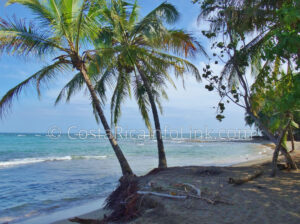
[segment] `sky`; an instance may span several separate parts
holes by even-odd
[[[86,129],[97,129],[103,126],[96,124],[92,111],[89,95],[83,92],[74,96],[70,103],[54,106],[54,102],[60,90],[72,76],[72,74],[63,74],[48,86],[42,93],[41,99],[38,98],[34,87],[24,90],[18,99],[14,101],[11,111],[4,117],[0,121],[0,132],[21,132],[46,133],[53,127],[57,127],[63,132],[67,132],[70,127],[77,127],[73,130]],[[176,81],[177,90],[170,86],[166,90],[169,97],[168,101],[163,101],[164,112],[160,117],[162,128],[181,130],[187,132],[192,129],[245,129],[244,114],[243,109],[231,104],[227,106],[225,114],[226,118],[221,122],[216,120],[216,110],[214,107],[218,104],[219,98],[217,92],[210,92],[205,89],[205,80],[201,83],[196,82],[193,77],[186,74],[184,89],[181,80]],[[38,70],[49,61],[45,59],[27,58],[18,58],[2,54],[0,57],[0,97],[17,84]],[[174,27],[183,29],[194,34],[209,53],[209,44],[205,38],[201,36],[201,30],[207,26],[205,23],[201,24],[197,24],[197,17],[200,12],[199,6],[191,4],[191,0],[169,0],[169,2],[175,5],[181,14],[180,20],[174,26]],[[127,99],[122,108],[122,114],[119,125],[123,130],[128,129],[144,129],[145,125],[140,115],[134,99]],[[34,19],[28,10],[19,5],[5,6],[5,0],[0,0],[0,17],[7,18],[14,16],[18,18],[24,18],[28,21]],[[157,0],[139,0],[140,10],[142,16],[156,7],[163,1]],[[196,58],[190,59],[201,71],[208,59],[202,56]],[[214,73],[219,73],[222,69],[222,65],[218,64],[213,66]],[[108,119],[110,118],[109,103],[104,108]]]

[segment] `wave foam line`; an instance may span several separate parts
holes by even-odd
[[[0,167],[10,167],[14,166],[31,164],[36,163],[44,162],[59,161],[75,160],[80,159],[104,159],[108,157],[106,156],[65,156],[63,157],[45,157],[35,158],[31,158],[15,159],[7,161],[0,161]]]

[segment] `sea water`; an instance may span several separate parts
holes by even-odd
[[[32,223],[25,221],[33,218],[47,215],[53,221],[60,218],[58,214],[62,213],[72,215],[76,214],[67,213],[68,209],[77,208],[86,204],[96,204],[100,209],[103,200],[117,185],[121,172],[118,162],[107,139],[90,138],[84,139],[64,135],[54,138],[45,134],[17,134],[0,134],[0,223]],[[224,166],[271,155],[271,150],[258,143],[254,143],[247,141],[192,141],[186,138],[174,139],[166,138],[164,142],[169,166],[207,165]],[[145,174],[158,165],[156,139],[137,139],[119,139],[119,143],[134,172],[139,175]]]

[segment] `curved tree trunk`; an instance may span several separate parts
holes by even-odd
[[[280,145],[276,145],[276,147],[273,154],[272,163],[272,170],[271,175],[272,177],[276,176],[277,169],[277,165],[280,148]]]
[[[231,60],[233,60],[233,64],[236,71],[238,75],[239,80],[241,84],[241,85],[245,91],[244,99],[246,112],[247,112],[259,127],[261,131],[263,131],[276,146],[277,150],[282,152],[286,159],[287,165],[292,169],[297,169],[296,163],[295,163],[287,150],[279,144],[275,136],[270,132],[268,128],[264,126],[262,122],[252,113],[250,98],[249,93],[250,93],[249,88],[247,83],[244,79],[244,75],[240,70],[238,64],[235,59],[236,59],[237,51],[235,47],[234,49],[234,56],[231,56]],[[273,160],[276,160],[276,167],[273,166],[273,169],[277,169],[278,152],[275,153],[276,149],[273,156]],[[232,34],[230,29],[228,33],[229,34],[231,42],[233,42],[233,39]],[[298,56],[300,52],[300,48],[298,51]]]
[[[294,137],[293,132],[291,127],[289,127],[289,130],[288,130],[290,138],[292,149],[290,152],[290,153],[294,151],[295,150]]]
[[[155,127],[157,142],[159,159],[159,163],[158,168],[166,168],[167,166],[167,162],[162,137],[160,124],[159,117],[157,109],[153,95],[151,91],[151,89],[146,76],[144,73],[144,72],[137,64],[137,67],[143,81],[148,97],[150,102],[153,115],[154,123],[155,123]]]
[[[287,162],[288,167],[291,169],[298,169],[296,164],[292,157],[291,156],[287,149],[281,146],[281,149],[280,150],[284,156]]]
[[[281,132],[278,138],[278,140],[276,144],[276,147],[274,151],[272,163],[273,165],[271,176],[275,176],[276,174],[277,168],[277,164],[279,151],[281,151],[285,157],[287,161],[288,167],[293,169],[297,169],[297,166],[288,152],[287,149],[282,146],[282,142],[284,137],[288,131],[290,126],[291,121],[289,121],[287,125]]]
[[[280,149],[283,148],[282,145],[282,141],[286,133],[288,126],[283,130],[282,130],[278,138],[278,141],[276,143],[276,147],[273,154],[272,164],[273,168],[272,166],[272,171],[271,175],[273,178],[276,174],[277,170],[277,165],[279,153]]]
[[[268,137],[276,146],[275,150],[273,154],[273,170],[276,170],[277,168],[277,163],[278,157],[279,151],[281,152],[285,158],[286,160],[287,165],[292,169],[297,169],[297,165],[296,164],[289,153],[286,148],[282,147],[281,142],[282,142],[282,138],[279,145],[280,136],[277,140],[276,138],[259,120],[251,111],[247,110],[247,112],[258,125],[260,129],[260,130],[264,131],[264,132]],[[276,171],[272,171],[272,176],[274,176],[276,175]],[[276,152],[276,148],[278,151],[278,152]],[[286,130],[285,131],[286,133]]]
[[[94,105],[102,123],[105,130],[106,134],[115,153],[120,164],[122,170],[123,176],[129,175],[133,175],[132,169],[130,168],[129,164],[126,159],[117,142],[115,138],[112,133],[100,104],[100,102],[98,98],[94,88],[89,78],[85,67],[83,63],[80,68],[80,71],[82,74],[89,90],[92,100],[93,105]]]
[[[288,151],[278,143],[278,139],[274,136],[272,132],[270,132],[268,128],[264,126],[262,122],[252,113],[251,107],[250,98],[248,94],[249,90],[248,88],[248,84],[245,82],[243,74],[240,70],[236,62],[235,61],[235,56],[231,57],[233,61],[234,66],[236,71],[238,75],[239,80],[245,91],[244,99],[245,103],[245,107],[246,111],[251,117],[259,127],[261,131],[263,131],[274,144],[276,144],[276,147],[278,151],[280,150],[285,157],[286,159],[287,165],[292,169],[297,169],[297,165],[296,164],[293,160]],[[278,153],[275,153],[276,149],[273,156],[273,160],[276,160],[276,167],[273,167],[273,169],[277,169],[277,167]],[[232,42],[233,40],[231,33],[229,32],[230,38]],[[234,55],[236,55],[236,48],[235,51]]]

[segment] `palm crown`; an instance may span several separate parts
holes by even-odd
[[[103,9],[102,17],[105,22],[100,32],[99,38],[101,46],[96,49],[102,49],[100,55],[102,61],[108,59],[108,63],[102,63],[105,67],[99,68],[104,70],[103,76],[101,77],[96,86],[99,94],[104,96],[107,84],[115,84],[113,95],[111,100],[112,120],[116,125],[121,112],[120,106],[126,97],[131,95],[131,87],[133,88],[135,97],[142,115],[148,128],[151,130],[148,113],[149,101],[146,91],[144,82],[140,73],[143,71],[156,102],[161,109],[160,96],[168,97],[164,89],[167,81],[174,83],[168,72],[172,69],[176,76],[181,76],[188,71],[195,75],[196,79],[200,81],[200,76],[196,67],[188,61],[177,56],[192,56],[200,49],[203,53],[204,51],[200,44],[190,35],[181,30],[172,30],[168,29],[164,26],[164,22],[170,24],[174,23],[178,18],[178,11],[170,4],[164,3],[156,8],[142,19],[138,19],[138,8],[136,3],[129,5],[121,1],[113,1],[112,5],[102,5]],[[174,54],[167,54],[171,51]],[[127,7],[131,8],[130,12]]]
[[[200,44],[190,35],[181,30],[171,30],[166,28],[165,23],[170,24],[174,23],[178,18],[178,12],[173,5],[164,2],[143,18],[139,20],[137,3],[129,4],[119,0],[115,0],[108,4],[103,3],[98,7],[102,9],[101,16],[101,20],[105,21],[99,35],[97,50],[89,53],[96,53],[98,60],[92,61],[106,61],[106,63],[97,63],[93,66],[94,72],[103,74],[97,82],[95,88],[103,100],[107,86],[112,87],[113,91],[111,102],[111,106],[112,122],[116,125],[121,114],[121,105],[127,96],[131,96],[131,87],[134,91],[134,95],[137,101],[141,113],[146,125],[152,134],[151,125],[148,113],[150,106],[152,111],[158,148],[159,160],[159,167],[163,168],[167,166],[163,143],[159,118],[157,108],[157,104],[162,112],[161,102],[160,101],[161,97],[168,98],[164,89],[168,81],[175,86],[173,81],[168,72],[173,71],[176,77],[181,76],[187,72],[192,73],[199,82],[200,76],[196,67],[188,61],[179,56],[193,56],[195,52],[200,50],[205,53]]]
[[[97,27],[96,13],[93,14],[88,11],[89,6],[87,1],[73,0],[51,0],[47,1],[33,0],[10,0],[7,4],[19,3],[29,8],[36,17],[36,24],[31,23],[27,24],[24,20],[7,20],[1,19],[0,24],[0,50],[9,54],[25,56],[50,57],[54,58],[53,63],[44,67],[39,71],[34,74],[12,89],[4,96],[0,102],[0,115],[11,105],[13,98],[17,96],[24,87],[32,83],[36,83],[38,92],[40,94],[40,84],[48,81],[58,75],[62,72],[71,71],[72,67],[76,67],[82,58],[79,53],[81,45],[92,39],[94,32],[91,32]]]

